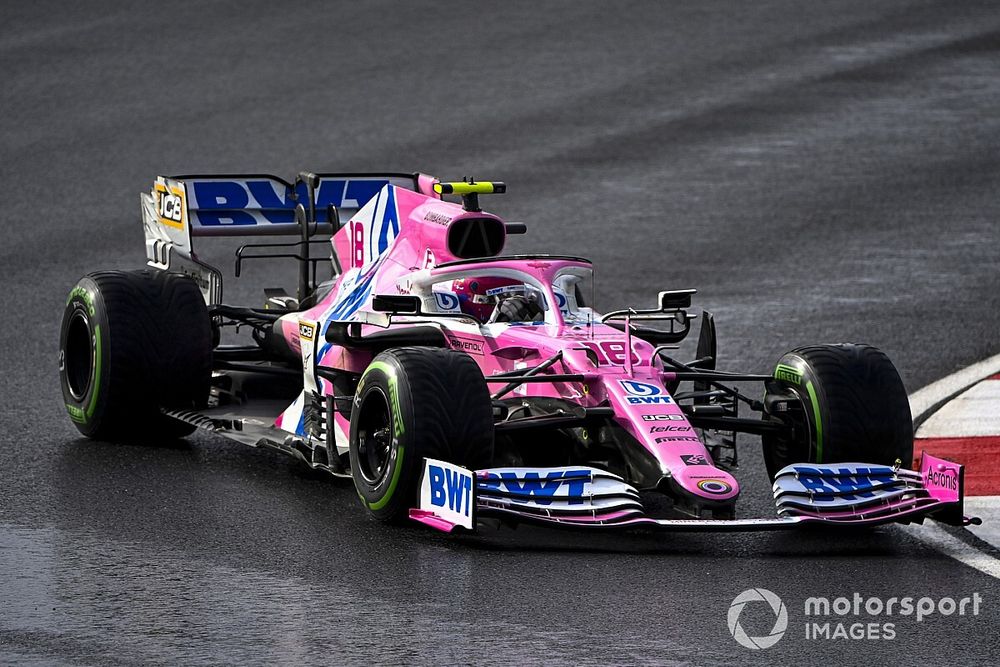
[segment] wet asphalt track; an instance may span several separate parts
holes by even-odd
[[[551,4],[200,3],[184,6],[107,3],[87,9],[50,2],[5,3],[0,12],[0,257],[5,309],[0,460],[0,663],[54,664],[551,662],[555,663],[996,664],[1000,650],[1000,584],[891,528],[853,535],[823,533],[599,538],[509,531],[469,544],[415,529],[388,530],[367,519],[349,486],[310,473],[288,460],[204,435],[167,450],[79,440],[61,406],[56,373],[57,326],[66,292],[89,269],[138,266],[144,260],[137,197],[155,175],[196,171],[413,170],[504,179],[511,193],[489,202],[494,210],[532,225],[514,249],[590,255],[598,262],[598,306],[647,303],[659,288],[697,286],[699,303],[717,312],[725,367],[764,371],[782,351],[807,342],[863,340],[883,347],[896,361],[910,390],[998,351],[1000,8],[985,2],[555,3]],[[898,619],[894,641],[804,641],[802,604],[809,595],[848,595],[985,597],[978,618]],[[726,628],[726,611],[735,594],[749,587],[768,587],[789,604],[789,632],[774,649],[753,653],[735,644]],[[748,439],[743,450],[744,515],[770,514],[758,443]],[[294,268],[274,266],[227,285],[228,299],[258,301],[260,287],[293,282]],[[751,634],[769,630],[769,619],[751,614],[742,619]]]

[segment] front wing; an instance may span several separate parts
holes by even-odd
[[[474,530],[479,519],[490,518],[555,527],[594,530],[650,529],[672,531],[750,531],[791,529],[802,525],[869,526],[890,523],[922,522],[928,516],[955,526],[979,522],[963,515],[963,466],[923,453],[919,472],[890,466],[856,463],[790,465],[778,472],[772,489],[777,509],[777,517],[727,520],[713,519],[665,519],[646,516],[638,492],[619,477],[598,469],[582,466],[555,468],[501,468],[472,471],[441,461],[425,459],[419,505],[410,511],[410,518],[447,533],[460,528]]]

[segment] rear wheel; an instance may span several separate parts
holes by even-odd
[[[66,409],[79,432],[94,439],[112,439],[135,435],[157,439],[178,437],[191,433],[193,426],[163,416],[159,408],[193,409],[202,406],[208,398],[212,359],[212,332],[206,305],[196,284],[183,275],[147,270],[130,272],[106,271],[93,273],[80,280],[69,294],[63,318],[60,340],[60,377]]]
[[[784,355],[775,367],[774,378],[766,384],[765,401],[768,419],[779,419],[793,426],[791,436],[766,435],[762,439],[767,470],[772,479],[781,468],[794,463],[864,462],[891,465],[898,459],[907,467],[912,463],[913,439],[912,421],[907,394],[897,371],[887,356],[875,347],[859,344],[838,344],[800,347]]]
[[[489,466],[493,453],[493,420],[491,399],[481,371],[468,355],[448,349],[422,347],[395,348],[380,353],[368,367],[359,382],[352,408],[349,455],[353,479],[362,502],[375,517],[386,522],[402,522],[417,501],[418,485],[425,457],[440,459],[472,469]]]

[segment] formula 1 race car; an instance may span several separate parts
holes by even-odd
[[[694,289],[660,291],[654,308],[594,312],[592,264],[584,258],[552,255],[501,255],[508,235],[525,233],[526,227],[480,210],[480,196],[506,191],[500,182],[442,182],[422,174],[300,174],[292,184],[268,175],[159,177],[141,202],[149,267],[141,271],[100,271],[83,278],[69,293],[61,330],[60,374],[67,411],[81,434],[97,439],[181,437],[200,427],[255,447],[271,447],[339,477],[351,477],[364,506],[377,518],[391,523],[410,518],[444,531],[474,528],[488,519],[594,529],[747,530],[787,528],[808,523],[852,525],[921,521],[926,515],[957,526],[974,521],[963,516],[963,467],[925,454],[916,473],[905,469],[913,459],[913,432],[907,396],[893,363],[873,346],[849,344],[803,346],[782,356],[771,374],[743,374],[717,370],[715,321],[710,313],[690,314]],[[243,244],[236,252],[236,276],[251,258],[286,258],[299,264],[297,294],[266,288],[259,308],[222,302],[222,274],[195,255],[195,237],[295,235],[294,242]],[[778,516],[758,519],[737,518],[737,433],[760,435]],[[671,356],[701,316],[695,359],[683,363]],[[762,383],[763,398],[751,397],[733,384]],[[250,335],[242,344],[222,343],[238,330]],[[330,266],[330,278],[320,280],[320,266]],[[759,416],[740,417],[740,407]]]

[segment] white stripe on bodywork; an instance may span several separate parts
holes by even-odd
[[[296,399],[282,414],[280,418],[280,428],[291,433],[295,434],[304,409],[305,399],[305,392],[302,392]]]
[[[335,443],[338,454],[343,454],[349,452],[349,436],[341,424],[343,422],[349,422],[338,414],[334,419],[334,431]]]

